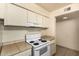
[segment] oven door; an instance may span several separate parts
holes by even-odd
[[[50,54],[50,46],[48,45],[44,45],[42,46],[41,46],[38,48],[34,50],[34,56],[49,56]]]

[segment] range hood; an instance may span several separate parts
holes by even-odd
[[[61,15],[56,16],[56,21],[63,21],[76,18],[79,18],[79,10],[75,10],[67,13],[65,13]]]

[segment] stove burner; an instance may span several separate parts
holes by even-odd
[[[48,42],[45,40],[41,40],[41,42]]]
[[[39,45],[39,43],[34,43],[34,45]]]
[[[39,39],[40,42],[42,39]]]
[[[34,41],[30,41],[30,43],[34,43]]]

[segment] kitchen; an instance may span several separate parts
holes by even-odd
[[[78,20],[79,9],[79,5],[77,2],[76,4],[72,3],[73,4],[69,3],[46,3],[48,4],[43,3],[4,3],[0,4],[0,55],[3,56],[56,56],[57,54],[57,50],[58,50],[60,49],[56,47],[58,46],[63,47],[69,49],[77,51],[79,51],[79,47],[75,44],[74,43],[74,39],[78,39],[70,36],[69,37],[68,41],[69,40],[70,40],[69,43],[67,44],[67,40],[63,38],[62,37],[62,36],[66,38],[65,35],[62,35],[61,37],[61,32],[62,34],[66,34],[68,35],[67,33],[63,33],[64,31],[63,29],[63,32],[61,31],[64,26],[65,28],[64,24],[61,28],[61,25],[63,25],[58,23],[63,20],[63,21],[66,20],[73,19],[77,18]],[[75,37],[77,36],[75,32],[73,33],[75,33]],[[71,45],[67,45],[70,43],[72,44]],[[72,39],[73,39],[72,42],[70,42],[71,40]],[[49,7],[50,6],[52,6],[52,10],[51,7]],[[77,15],[76,17],[73,15]],[[62,56],[60,52],[59,55],[61,55]],[[73,34],[72,32],[74,31],[70,32]],[[70,56],[72,54],[71,52]],[[75,24],[74,26],[76,26]],[[57,26],[57,30],[56,28]],[[71,27],[70,29],[72,29]],[[57,7],[54,7],[55,6]],[[46,8],[47,7],[47,10]],[[49,12],[50,11],[52,12]],[[63,41],[65,42],[62,42]],[[78,47],[75,47],[76,46]],[[48,5],[48,7],[47,6]]]

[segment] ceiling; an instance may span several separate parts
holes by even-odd
[[[65,6],[69,5],[71,3],[36,3],[37,5],[43,8],[49,12],[56,10]]]

